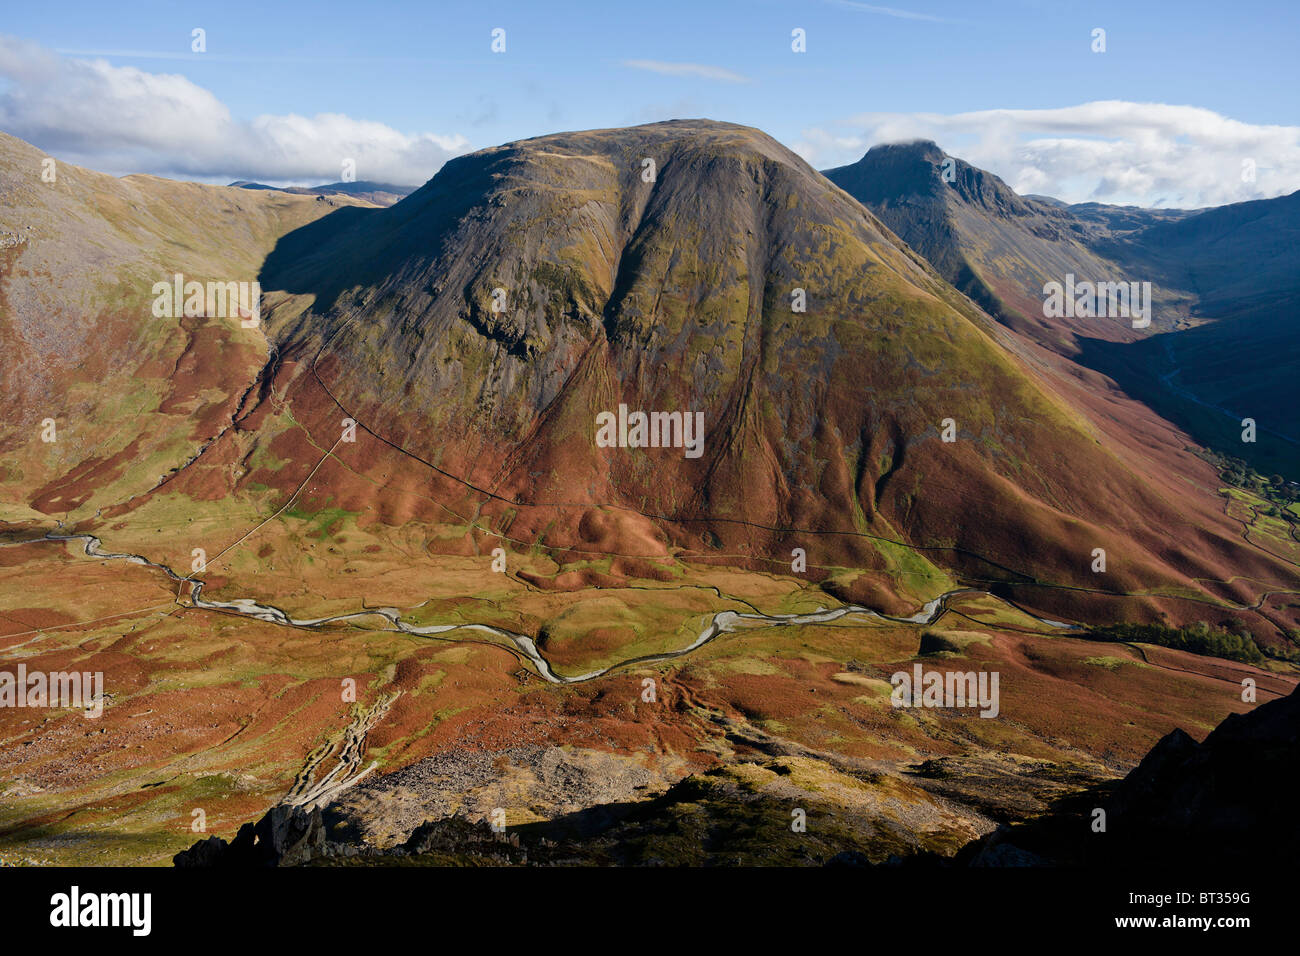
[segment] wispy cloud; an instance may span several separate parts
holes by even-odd
[[[749,78],[730,70],[714,65],[638,59],[623,61],[623,65],[630,68],[649,71],[672,76],[686,76],[731,83],[751,83]]]
[[[152,59],[216,62],[333,64],[348,63],[389,63],[398,62],[449,65],[482,65],[482,59],[451,59],[441,56],[400,56],[392,54],[369,56],[331,54],[327,55],[298,55],[278,54],[270,55],[230,54],[215,52],[206,52],[199,54],[192,52],[116,49],[90,49],[56,48],[53,52],[63,56],[79,58],[96,58],[145,60]]]
[[[932,22],[953,22],[941,17],[896,8],[860,3],[853,0],[830,0],[833,4],[860,12],[886,16],[901,19]]]
[[[1111,100],[1050,109],[996,109],[953,114],[921,113],[863,113],[827,127],[807,128],[793,148],[811,162],[823,168],[855,160],[871,145],[924,138],[934,140],[947,152],[996,173],[1020,193],[1042,193],[1069,200],[1193,208],[1288,194],[1300,187],[1300,127],[1249,124],[1200,107]],[[1254,179],[1242,173],[1249,167],[1254,168]]]
[[[102,59],[81,59],[63,56],[36,44],[0,34],[0,124],[0,128],[70,162],[117,174],[140,172],[213,181],[248,179],[278,183],[340,180],[345,159],[354,161],[356,178],[404,184],[422,184],[448,159],[468,149],[468,140],[459,134],[405,133],[383,124],[334,113],[313,115],[262,115],[249,120],[237,120],[214,94],[181,75],[147,72],[131,66],[115,66]]]

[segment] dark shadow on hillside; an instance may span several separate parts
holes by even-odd
[[[1067,866],[1117,870],[1154,866],[1193,869],[1206,867],[1240,869],[1262,866],[1293,866],[1300,849],[1300,828],[1293,807],[1300,780],[1300,689],[1287,696],[1260,705],[1249,713],[1228,715],[1200,744],[1178,728],[1163,737],[1122,781],[1095,786],[1059,799],[1048,812],[1028,822],[1004,826],[963,848],[951,862],[935,858],[917,859],[917,866]]]
[[[508,175],[514,154],[512,150],[498,150],[485,154],[471,154],[450,160],[428,183],[389,208],[344,207],[281,237],[264,263],[258,279],[264,289],[315,296],[314,312],[329,312],[345,289],[379,286],[390,277],[418,275],[428,263],[436,259],[456,237],[457,226],[481,203],[495,180]]]
[[[346,247],[350,238],[356,235],[364,221],[385,210],[346,206],[282,236],[263,263],[258,279],[263,289],[316,294],[318,309],[331,306],[344,286],[346,270],[324,268],[329,256]]]
[[[1122,781],[1093,782],[1049,802],[1047,811],[1025,822],[1004,824],[980,839],[946,849],[931,833],[928,847],[881,816],[815,804],[809,808],[807,832],[792,832],[788,801],[729,779],[722,770],[688,777],[651,800],[600,805],[497,833],[486,823],[459,815],[421,823],[402,846],[384,850],[363,844],[360,833],[335,811],[275,806],[258,822],[245,824],[231,842],[211,836],[174,857],[177,866],[600,864],[604,865],[871,865],[872,860],[914,868],[1047,866],[1120,870],[1157,866],[1188,869],[1292,864],[1300,852],[1300,829],[1292,807],[1300,785],[1300,691],[1226,718],[1199,744],[1178,728],[1161,739]],[[989,793],[989,779],[968,776],[959,765],[951,774],[941,760],[923,763],[915,773],[962,804]]]
[[[1300,443],[1295,412],[1300,386],[1300,351],[1286,317],[1271,315],[1250,319],[1231,320],[1125,343],[1082,337],[1075,339],[1080,349],[1075,361],[1113,379],[1124,392],[1183,429],[1198,443],[1230,457],[1242,459],[1264,475],[1277,474],[1300,481]],[[1244,417],[1256,421],[1255,442],[1242,441]]]

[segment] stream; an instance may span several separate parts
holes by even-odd
[[[177,575],[171,568],[135,554],[106,551],[99,537],[84,534],[60,535],[50,532],[44,538],[19,543],[26,544],[41,541],[82,541],[85,555],[99,559],[120,560],[160,570],[174,581],[191,583],[191,602],[194,607],[236,613],[277,625],[309,628],[366,618],[379,618],[391,625],[380,630],[423,636],[443,634],[455,630],[479,631],[507,641],[531,661],[539,675],[553,684],[571,684],[594,680],[622,667],[673,659],[691,653],[719,636],[748,627],[771,627],[827,623],[849,617],[905,624],[929,624],[943,614],[949,598],[963,594],[994,595],[976,588],[960,588],[948,591],[926,603],[917,613],[907,617],[890,616],[862,606],[848,605],[806,613],[778,614],[748,613],[726,610],[715,613],[710,622],[690,645],[678,650],[630,658],[581,675],[566,676],[555,673],[530,636],[492,625],[471,623],[460,623],[417,626],[402,621],[397,608],[377,608],[320,618],[296,619],[277,607],[246,598],[211,602],[202,597],[203,581]],[[1074,629],[1074,625],[1038,617],[1017,607],[1022,613],[1045,625],[1058,629]]]

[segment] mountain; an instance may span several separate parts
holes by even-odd
[[[1151,399],[1153,405],[1194,430],[1206,443],[1256,463],[1262,470],[1300,479],[1300,418],[1294,414],[1300,365],[1300,191],[1279,198],[1238,203],[1147,226],[1117,240],[1094,242],[1095,249],[1126,261],[1129,269],[1154,276],[1162,285],[1187,290],[1192,299],[1195,327],[1139,342],[1118,351],[1102,345],[1096,351],[1108,368]],[[1254,418],[1263,436],[1252,447],[1245,447],[1240,440],[1242,417]],[[1162,388],[1152,387],[1153,370]]]
[[[1294,316],[1300,304],[1300,191],[1274,199],[1250,201],[1211,209],[1170,221],[1154,223],[1126,235],[1123,242],[1093,244],[1153,274],[1163,283],[1195,293],[1197,317],[1207,321],[1261,316],[1285,312]]]
[[[453,159],[425,186],[388,210],[344,210],[284,238],[266,261],[262,283],[285,294],[269,312],[269,328],[298,389],[317,390],[390,446],[462,483],[515,537],[569,547],[605,531],[764,562],[814,541],[820,563],[865,571],[843,594],[890,605],[908,574],[934,575],[929,563],[1002,585],[1040,608],[1090,603],[1055,586],[1097,589],[1090,551],[1101,541],[1115,554],[1104,592],[1144,592],[1132,601],[1146,615],[1187,613],[1151,592],[1171,588],[1243,598],[1238,581],[1246,568],[1275,576],[1274,558],[1244,547],[1213,494],[1187,493],[1184,478],[1103,447],[1090,420],[1051,392],[998,340],[997,326],[856,201],[763,133],[723,122],[677,121],[634,128],[545,136]],[[706,438],[699,458],[668,448],[602,448],[596,441],[600,413],[627,409],[702,413]],[[981,209],[1037,217],[1036,241],[1088,257],[1059,211],[1027,205],[999,185],[966,169],[960,182]],[[891,541],[921,547],[927,559],[918,569],[900,565]],[[952,419],[956,442],[943,441],[944,419]],[[798,289],[807,311],[791,309]],[[1181,467],[1205,468],[1186,454]]]
[[[1205,210],[1191,210],[1129,206],[1121,206],[1092,202],[1066,204],[1053,200],[1048,200],[1065,207],[1076,220],[1089,227],[1089,235],[1092,240],[1107,238],[1122,238],[1154,225],[1178,221],[1197,214]]]
[[[1192,439],[1093,371],[986,313],[858,201],[758,130],[718,122],[681,121],[540,137],[457,158],[408,198],[386,207],[356,199],[107,176],[64,164],[45,182],[46,154],[13,138],[0,139],[0,376],[10,412],[0,424],[0,638],[9,689],[19,672],[97,674],[97,734],[80,707],[0,708],[0,853],[18,863],[162,862],[211,834],[187,859],[492,862],[803,863],[951,854],[1001,824],[1039,815],[1065,796],[1119,777],[1173,726],[1201,733],[1238,710],[1247,676],[1265,701],[1294,688],[1298,545],[1277,507],[1286,486],[1230,487]],[[890,685],[919,667],[952,678],[999,677],[989,720],[969,706],[896,707]],[[257,284],[257,323],[220,298],[165,307],[176,276],[203,284]],[[665,414],[667,446],[646,448],[618,427],[639,410]],[[791,829],[791,807],[807,811],[807,832]],[[484,827],[504,811],[508,837]]]
[[[1214,493],[1214,471],[1156,429],[1115,428],[1108,415],[1066,392],[987,316],[855,200],[765,134],[729,123],[680,121],[542,137],[455,158],[423,187],[389,209],[354,203],[335,208],[283,191],[204,187],[139,176],[118,180],[68,166],[51,190],[27,171],[40,168],[40,152],[8,139],[6,228],[25,231],[9,253],[0,334],[21,359],[7,367],[5,385],[22,409],[0,436],[13,464],[1,489],[21,513],[89,524],[195,500],[272,500],[300,492],[299,506],[366,512],[399,527],[412,507],[391,471],[433,478],[438,505],[452,515],[479,514],[492,532],[559,557],[555,572],[529,581],[560,590],[671,572],[661,561],[672,553],[769,570],[803,548],[813,577],[840,598],[909,613],[960,577],[1053,614],[1085,620],[1203,621],[1209,601],[1268,644],[1293,624],[1286,607],[1257,607],[1253,581],[1290,580],[1286,558],[1251,544]],[[219,316],[156,318],[150,308],[153,283],[175,274],[222,280],[253,277],[262,285],[262,325],[250,330]],[[313,492],[289,463],[326,450],[345,416],[387,449],[363,483]],[[681,427],[663,435],[673,447],[605,447],[600,422],[621,412],[681,413],[681,424],[703,422],[693,451]],[[1034,216],[1043,241],[1076,246],[1048,206],[1032,206],[967,168],[958,179],[978,208]],[[50,448],[38,436],[47,416],[64,426],[67,440]],[[311,446],[270,427],[300,429],[307,416]],[[58,299],[54,321],[35,322],[42,303]],[[1104,578],[1092,569],[1097,546],[1109,555]]]
[[[1300,194],[1200,211],[1142,209],[1091,203],[1068,205],[1017,195],[998,177],[945,154],[932,142],[874,146],[858,163],[826,171],[827,177],[865,204],[948,279],[1006,325],[1054,353],[1102,374],[1207,445],[1262,469],[1300,478],[1300,425],[1285,410],[1293,404],[1295,375],[1300,371],[1300,352],[1294,344],[1295,317],[1300,306]],[[1139,331],[1123,318],[1066,318],[1045,316],[1045,285],[1075,280],[1152,283],[1150,327]],[[1253,418],[1268,437],[1251,444],[1241,442],[1242,418]]]
[[[826,176],[878,215],[896,233],[931,262],[942,275],[1001,321],[1064,355],[1077,353],[1075,338],[1081,335],[1116,341],[1130,341],[1137,337],[1130,321],[1119,318],[1093,317],[1065,321],[1044,316],[1044,285],[1074,275],[1078,281],[1130,281],[1123,265],[1096,252],[1089,243],[1104,232],[1061,204],[1018,195],[997,176],[944,153],[931,141],[875,146],[855,164],[825,171]],[[1185,322],[1186,296],[1159,286],[1153,290],[1152,327],[1168,329]]]

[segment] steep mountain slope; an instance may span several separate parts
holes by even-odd
[[[1256,462],[1264,471],[1281,471],[1291,478],[1300,478],[1300,417],[1294,414],[1300,358],[1300,191],[1287,196],[1220,207],[1175,221],[1150,225],[1122,239],[1095,243],[1096,248],[1125,258],[1133,267],[1158,277],[1161,283],[1188,290],[1194,296],[1197,327],[1118,351],[1099,349],[1117,360],[1117,369],[1140,381],[1141,369],[1156,369],[1170,390],[1193,401],[1175,404],[1159,393],[1152,397],[1172,414],[1211,433],[1216,427],[1226,433],[1218,444]],[[1253,417],[1273,440],[1248,451],[1265,454],[1240,454],[1240,418]]]
[[[342,206],[276,191],[202,187],[139,176],[118,180],[68,166],[53,184],[39,181],[42,153],[8,138],[6,229],[17,237],[4,278],[2,333],[19,361],[5,367],[4,391],[22,411],[7,424],[4,493],[9,520],[55,516],[181,566],[196,542],[216,554],[231,546],[230,513],[295,508],[347,510],[390,527],[452,515],[445,548],[467,548],[464,521],[555,557],[559,570],[532,583],[555,589],[682,573],[656,561],[674,554],[767,571],[790,568],[795,548],[807,552],[808,575],[835,596],[907,613],[954,584],[951,571],[1064,618],[1190,621],[1233,612],[1267,641],[1289,626],[1294,612],[1259,590],[1295,579],[1284,553],[1256,547],[1213,493],[1217,476],[1166,432],[1116,427],[1078,386],[1048,378],[1037,360],[852,198],[761,132],[728,124],[682,120],[639,128],[546,136],[461,157],[395,207]],[[243,328],[228,316],[154,317],[152,283],[172,275],[239,281],[256,271],[264,292],[261,328]],[[624,405],[631,411],[678,413],[702,430],[667,432],[668,447],[605,447],[597,428]],[[383,447],[356,473],[302,487],[348,417]],[[162,528],[192,524],[206,537],[166,539]],[[59,441],[40,441],[44,418],[58,423]],[[1092,571],[1097,547],[1107,550],[1106,572]]]
[[[1082,589],[1247,596],[1240,584],[1205,583],[1290,574],[1269,556],[1244,546],[1208,490],[1172,506],[1187,483],[1105,450],[1085,419],[1051,395],[994,339],[994,326],[861,206],[769,137],[743,126],[680,120],[632,129],[552,135],[457,158],[417,193],[388,210],[341,212],[286,238],[266,261],[263,284],[287,294],[269,318],[285,358],[307,366],[345,413],[393,446],[470,484],[513,536],[566,544],[593,533],[593,523],[653,520],[670,545],[771,564],[798,546],[815,548],[821,564],[864,569],[860,598],[888,598],[880,577],[933,573],[899,560],[889,541],[920,545],[931,560],[979,578],[1025,583],[1030,576]],[[706,437],[698,459],[677,448],[604,448],[596,443],[598,413],[631,409],[702,412]],[[1081,595],[1034,587],[1023,593],[1041,606],[1079,605]],[[1097,545],[1111,554],[1105,584],[1090,568]],[[807,312],[791,310],[796,289],[806,294]],[[950,417],[956,441],[940,437]]]
[[[1149,268],[1162,283],[1194,293],[1197,319],[1247,318],[1284,312],[1294,316],[1300,307],[1300,190],[1286,196],[1222,206],[1172,221],[1155,223],[1128,235],[1123,242],[1096,245],[1101,252],[1111,251],[1137,267]]]
[[[279,236],[337,208],[313,197],[184,183],[148,176],[116,178],[60,162],[53,169],[53,181],[44,181],[46,154],[19,140],[0,133],[0,346],[6,358],[0,365],[0,388],[7,410],[0,428],[0,501],[41,514],[71,515],[142,492],[189,459],[224,426],[266,359],[266,340],[260,328],[243,328],[239,318],[209,316],[206,301],[197,315],[157,316],[154,311],[154,284],[182,274],[186,281],[255,282],[260,264]],[[53,441],[41,441],[46,419],[54,419]]]
[[[1043,281],[1061,281],[1065,274],[1151,281],[1164,291],[1163,303],[1159,295],[1150,334],[1221,318],[1251,317],[1296,308],[1300,290],[1300,194],[1203,210],[1161,210],[1082,203],[1068,206],[1043,197],[1019,196],[996,176],[943,153],[934,142],[876,145],[857,163],[826,171],[826,176],[861,201],[959,287],[1013,325],[1042,318]],[[1118,341],[1111,324],[1096,327]],[[1083,322],[1073,330],[1090,333],[1093,327]],[[951,182],[944,181],[945,164],[951,162]]]
[[[1077,349],[1074,339],[1079,335],[1126,342],[1138,337],[1129,321],[1107,317],[1044,318],[1044,285],[1074,275],[1078,281],[1150,281],[1150,275],[1132,273],[1125,263],[1100,255],[1088,242],[1111,231],[1075,217],[1069,206],[1017,195],[999,177],[943,153],[935,143],[923,141],[875,146],[857,163],[825,171],[826,176],[877,214],[897,234],[934,264],[943,276],[998,318],[1055,351],[1072,355]],[[1185,322],[1186,296],[1159,286],[1153,290],[1152,328],[1172,328]]]

